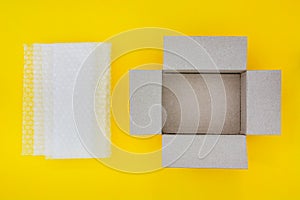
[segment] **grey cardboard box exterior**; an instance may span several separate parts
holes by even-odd
[[[161,107],[162,85],[162,70],[131,70],[130,73],[130,133],[135,135],[152,134],[160,134],[162,127],[162,111]]]
[[[246,134],[249,135],[280,134],[281,132],[281,71],[277,70],[263,70],[259,71],[247,71],[245,75],[246,77],[246,116],[247,116],[245,124],[246,128]]]
[[[164,134],[162,137],[162,167],[189,168],[238,168],[243,169],[248,167],[247,157],[246,140],[246,135],[176,135]]]
[[[162,134],[162,167],[209,168],[247,168],[246,135],[255,135],[280,134],[281,114],[281,70],[246,71],[247,55],[247,37],[197,37],[169,36],[164,38],[164,63],[163,70],[138,70],[130,71],[130,115],[131,119],[130,126],[130,134],[134,135],[153,134]]]
[[[247,37],[222,37],[218,36],[214,37],[206,37],[208,36],[200,37],[166,36],[164,38],[164,67],[163,65],[164,70],[168,69],[175,70],[239,70],[246,70],[247,56]]]

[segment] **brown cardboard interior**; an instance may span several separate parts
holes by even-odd
[[[163,113],[163,134],[224,134],[235,135],[241,133],[241,72],[198,72],[199,71],[191,72],[178,72],[164,71],[162,79],[163,90],[162,91],[162,104],[164,109]]]

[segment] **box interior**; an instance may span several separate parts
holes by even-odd
[[[244,94],[246,93],[241,91],[243,85],[242,82],[244,81],[241,77],[242,72],[233,71],[219,72],[206,72],[190,71],[186,72],[168,71],[163,71],[162,82],[162,103],[163,107],[162,116],[163,116],[162,121],[163,126],[162,131],[163,134],[229,134],[227,135],[243,134],[242,127],[243,127],[241,117],[245,115],[245,108],[244,110],[245,102],[240,101],[245,101]]]

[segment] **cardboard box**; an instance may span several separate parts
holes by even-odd
[[[131,134],[163,134],[162,166],[167,167],[216,168],[247,168],[246,135],[280,134],[281,76],[281,71],[246,71],[247,37],[194,37],[172,36],[164,38],[164,66],[162,71],[136,70],[130,72],[130,94]],[[199,148],[204,148],[204,152],[211,149],[204,159],[198,159]]]

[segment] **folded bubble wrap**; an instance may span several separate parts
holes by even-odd
[[[23,142],[22,155],[43,155],[47,158],[57,159],[80,158],[102,158],[110,156],[110,52],[111,46],[107,43],[62,43],[58,44],[36,44],[24,46],[24,80],[23,103]]]

